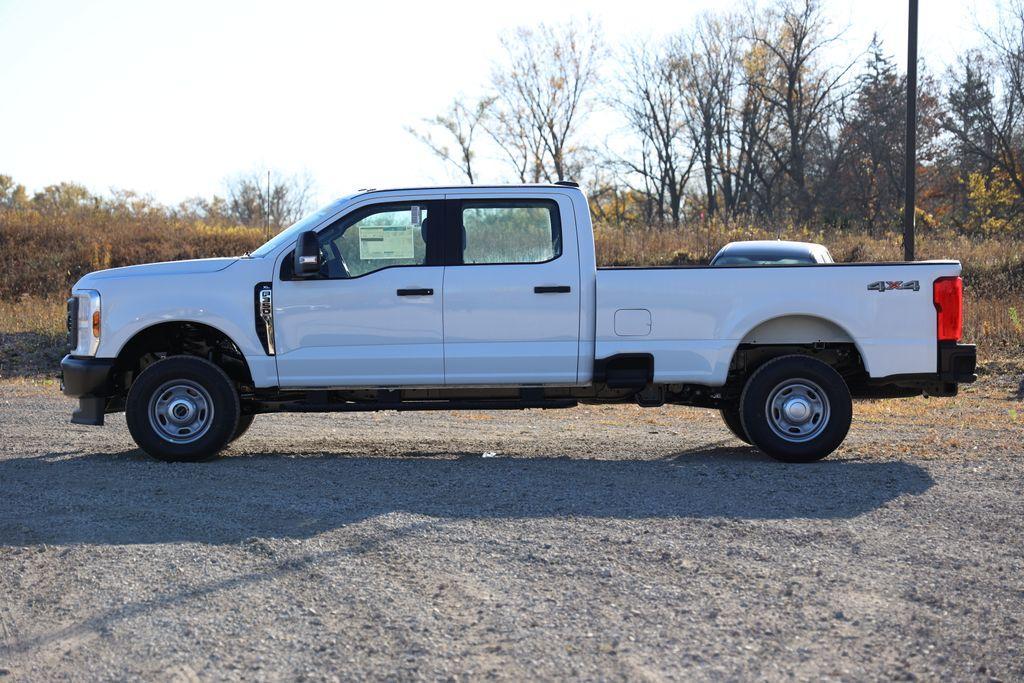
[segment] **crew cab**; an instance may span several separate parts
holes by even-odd
[[[958,384],[975,380],[975,347],[961,343],[962,287],[959,262],[597,268],[588,200],[574,182],[541,185],[445,187],[364,191],[346,196],[305,218],[245,256],[129,266],[89,273],[74,286],[68,304],[69,354],[61,361],[63,392],[80,400],[71,422],[102,426],[105,414],[124,410],[131,435],[143,450],[161,460],[206,461],[247,430],[257,415],[268,412],[568,408],[580,403],[634,402],[646,408],[678,403],[717,410],[736,437],[783,461],[805,462],[824,458],[844,441],[852,419],[852,398],[956,395]]]

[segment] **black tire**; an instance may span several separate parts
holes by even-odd
[[[726,426],[733,435],[750,446],[751,442],[742,425],[738,401],[720,409],[720,413],[723,421]]]
[[[253,423],[256,414],[241,414],[239,417],[238,424],[232,437],[229,442],[233,442],[246,433]]]
[[[834,451],[846,438],[852,419],[852,402],[849,389],[841,375],[830,366],[816,359],[800,355],[791,355],[774,359],[764,364],[748,380],[740,398],[740,412],[743,428],[755,446],[777,460],[794,463],[805,463],[822,459]]]
[[[205,359],[189,356],[172,356],[151,364],[139,375],[129,390],[125,409],[128,428],[137,445],[154,458],[164,461],[195,462],[213,459],[226,446],[238,430],[240,401],[236,388],[223,370]]]

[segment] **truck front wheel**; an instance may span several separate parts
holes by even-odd
[[[804,463],[822,459],[835,450],[845,438],[852,420],[852,402],[849,390],[842,376],[830,366],[816,359],[798,354],[774,359],[761,366],[747,381],[740,399],[740,415],[745,432],[755,446],[774,458],[785,462]]]
[[[229,441],[233,442],[238,439],[247,432],[253,423],[255,416],[254,414],[241,414],[239,418],[238,424],[233,435]]]
[[[125,409],[128,428],[137,445],[154,458],[165,461],[197,462],[214,458],[236,434],[240,417],[239,396],[233,384],[223,370],[205,359],[189,356],[172,356],[151,364],[139,375],[129,390]]]

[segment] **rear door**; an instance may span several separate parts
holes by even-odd
[[[580,315],[580,274],[574,215],[571,203],[563,194],[538,192],[534,197],[520,193],[492,196],[469,192],[449,195],[446,209],[448,234],[443,307],[445,383],[449,385],[475,385],[532,384],[569,385],[577,383]]]

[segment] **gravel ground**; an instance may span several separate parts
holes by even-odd
[[[134,449],[120,414],[103,429],[68,425],[71,404],[51,382],[0,382],[0,679],[464,679],[488,678],[677,679],[1024,679],[1024,549],[1022,406],[1018,373],[992,374],[954,400],[910,400],[860,404],[846,445],[825,462],[805,466],[776,464],[731,438],[714,413],[682,408],[587,407],[560,412],[263,415],[222,461],[198,465],[158,464]]]

